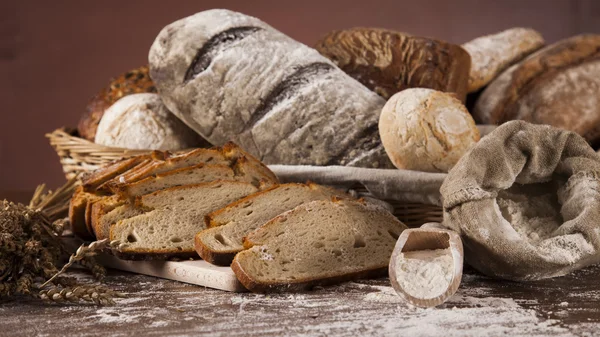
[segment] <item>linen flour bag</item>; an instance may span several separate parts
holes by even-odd
[[[600,158],[582,137],[574,133],[543,125],[535,125],[520,121],[513,121],[504,124],[485,137],[466,154],[449,173],[441,188],[444,211],[444,225],[460,234],[464,244],[466,261],[473,267],[490,276],[512,280],[534,280],[564,275],[572,271],[600,262]]]

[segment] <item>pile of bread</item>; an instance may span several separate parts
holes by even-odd
[[[593,143],[600,140],[598,125],[600,117],[600,51],[600,35],[581,35],[544,47],[542,35],[530,29],[516,28],[468,42],[462,46],[383,29],[357,28],[329,33],[311,49],[255,18],[227,10],[208,10],[175,22],[162,29],[150,49],[148,66],[123,74],[93,99],[79,125],[79,135],[100,144],[122,148],[158,150],[150,154],[122,160],[89,174],[71,201],[70,218],[76,233],[87,239],[108,239],[120,243],[116,253],[123,258],[146,259],[199,256],[218,265],[230,265],[248,289],[257,290],[327,282],[385,271],[394,243],[405,226],[381,206],[352,198],[341,191],[313,184],[281,184],[265,164],[312,165],[337,165],[447,172],[481,136],[475,123],[498,124],[516,118],[577,131]]]
[[[111,252],[124,259],[155,259],[201,257],[210,263],[232,267],[240,280],[249,290],[258,291],[297,288],[355,277],[385,273],[396,239],[406,227],[383,206],[360,199],[356,200],[341,191],[314,184],[280,184],[274,174],[256,159],[231,142],[222,147],[207,149],[198,149],[176,155],[158,151],[150,155],[142,155],[119,161],[87,175],[71,201],[69,215],[73,230],[80,237],[99,240],[107,239],[119,245]]]
[[[596,126],[600,120],[600,67],[598,62],[600,35],[582,35],[563,40],[544,48],[544,38],[533,29],[515,28],[458,45],[384,29],[358,28],[332,32],[316,43],[314,49],[295,41],[256,18],[225,10],[208,10],[172,23],[162,30],[149,51],[149,65],[122,75],[94,97],[78,127],[80,136],[104,145],[140,149],[175,150],[234,142],[267,164],[341,165],[446,172],[480,136],[474,124],[498,124],[515,119],[551,125],[578,132],[595,145],[600,139]]]

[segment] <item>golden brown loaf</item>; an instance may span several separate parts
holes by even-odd
[[[469,148],[479,140],[480,135],[473,119],[463,104],[457,99],[449,94],[425,88],[410,88],[396,94],[387,102],[382,111],[379,124],[380,135],[385,149],[396,168],[431,172],[448,172]]]
[[[598,143],[600,139],[600,61],[600,35],[581,35],[562,40],[542,49],[524,60],[520,63],[511,67],[493,81],[484,91],[476,103],[473,115],[480,124],[499,124],[512,120],[523,120],[534,123],[550,125],[579,133],[592,143]]]
[[[466,95],[469,73],[471,62],[469,54],[460,46],[441,41],[428,38],[413,36],[395,31],[371,28],[355,28],[351,29],[331,32],[319,41],[315,48],[322,54],[333,61],[340,68],[360,82],[386,99],[401,90],[414,87],[423,87],[442,91],[455,93],[460,100],[464,101]]]
[[[96,94],[87,105],[86,110],[82,116],[78,125],[78,132],[81,137],[94,142],[96,131],[105,110],[122,97],[132,94],[139,93],[152,93],[157,91],[149,75],[149,70],[147,65],[127,72],[110,81],[109,85]]]

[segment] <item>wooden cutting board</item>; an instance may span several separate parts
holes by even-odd
[[[135,273],[183,282],[232,292],[240,292],[247,291],[238,280],[230,267],[224,267],[216,266],[202,260],[172,261],[138,261],[122,260],[107,254],[100,254],[97,258],[100,263],[107,267]]]

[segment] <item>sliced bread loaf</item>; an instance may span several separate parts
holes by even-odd
[[[151,155],[142,155],[120,160],[96,170],[89,174],[83,177],[82,182],[83,189],[86,191],[94,191],[101,185],[107,181],[133,168],[143,162],[150,159]]]
[[[334,200],[309,202],[278,216],[247,236],[244,243],[248,249],[237,254],[232,263],[233,270],[242,284],[251,291],[258,292],[284,290],[299,290],[315,285],[386,273],[391,254],[398,236],[407,227],[382,207],[359,200]]]
[[[136,197],[163,189],[180,186],[211,182],[221,180],[237,181],[250,183],[261,189],[267,188],[277,183],[264,173],[264,170],[242,157],[236,163],[233,168],[222,165],[201,164],[174,170],[143,179],[134,183],[126,184],[119,187],[119,192],[116,196],[105,197],[93,203],[90,222],[97,239],[103,239],[108,237],[109,226],[124,218],[119,216],[121,210],[114,213],[109,217],[105,219],[103,217],[117,207],[125,204]]]
[[[110,239],[121,242],[120,255],[126,258],[156,258],[174,256],[188,256],[194,254],[194,235],[205,228],[204,219],[205,215],[230,203],[258,191],[257,187],[249,183],[228,181],[218,181],[210,183],[177,187],[161,190],[138,198],[135,207],[146,210],[144,214],[121,220],[110,227]]]
[[[145,165],[139,167],[109,181],[104,185],[114,193],[118,193],[118,191],[123,185],[135,182],[151,176],[187,167],[191,167],[200,164],[222,165],[235,167],[237,162],[241,160],[246,161],[247,171],[251,168],[253,172],[260,172],[264,178],[273,181],[277,181],[276,176],[264,165],[233,143],[228,143],[221,147],[217,147],[209,149],[196,149],[181,155],[171,157],[164,160],[156,160]]]
[[[307,202],[324,199],[328,200],[335,195],[340,195],[344,193],[315,184],[301,184],[290,183],[275,186],[269,189],[251,195],[205,216],[206,224],[209,228],[197,234],[195,238],[195,244],[196,250],[201,257],[208,262],[219,265],[230,265],[235,255],[243,249],[243,238],[276,216]]]
[[[218,180],[234,180],[234,170],[228,166],[222,165],[201,164],[193,166],[177,169],[145,178],[136,182],[127,184],[121,185],[117,193],[123,197],[134,197],[154,192],[163,189],[177,186],[193,184]]]

